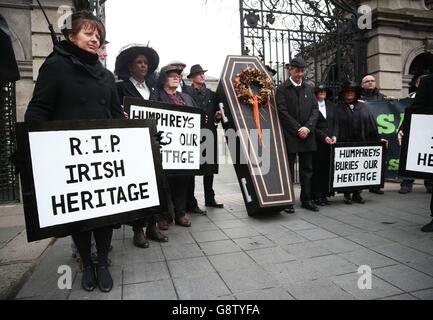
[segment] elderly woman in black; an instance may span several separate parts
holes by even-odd
[[[152,95],[151,100],[159,101],[171,104],[191,106],[196,108],[196,105],[192,97],[185,93],[176,91],[180,84],[181,76],[183,70],[177,66],[173,65],[168,65],[161,69],[160,75],[157,84],[157,89],[154,95]],[[191,223],[186,214],[186,208],[188,193],[188,189],[191,183],[193,183],[194,176],[173,176],[168,178],[168,182],[171,192],[171,196],[174,207],[175,221],[176,224],[186,227],[190,227]]]
[[[343,84],[339,97],[340,99],[337,105],[338,133],[339,142],[373,142],[381,141],[375,121],[364,102],[359,100],[361,88],[354,82],[347,82]],[[361,195],[362,190],[354,188],[352,192],[348,192],[344,193],[344,200],[345,204],[350,205],[354,202],[361,204],[364,204],[365,202]]]
[[[40,68],[33,95],[25,115],[25,122],[41,121],[102,119],[125,118],[119,101],[115,85],[114,76],[102,66],[98,59],[97,51],[104,42],[105,38],[105,28],[102,22],[91,13],[82,11],[73,14],[68,27],[62,30],[66,40],[59,43]],[[82,287],[88,291],[93,291],[97,285],[102,292],[109,292],[113,286],[113,281],[108,268],[108,254],[112,237],[112,227],[103,227],[94,230],[73,234],[72,236],[81,257],[83,265]],[[98,256],[98,262],[96,273],[91,258],[91,236],[92,232],[95,238]]]
[[[159,64],[159,55],[154,49],[143,45],[134,44],[124,47],[116,58],[115,69],[115,73],[121,81],[117,82],[118,94],[122,104],[125,97],[131,97],[149,100],[151,96],[155,97],[155,71]],[[157,223],[165,214],[156,213],[148,216],[149,218],[135,221],[131,224],[134,233],[133,240],[134,245],[140,248],[149,248],[149,243],[147,239],[151,239],[160,242],[168,242],[168,237],[162,234],[158,228]],[[146,235],[143,229],[147,224]]]

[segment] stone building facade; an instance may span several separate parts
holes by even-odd
[[[0,0],[0,12],[6,20],[12,33],[13,46],[15,54],[19,67],[21,78],[16,84],[17,116],[17,121],[22,121],[25,110],[32,95],[35,81],[37,77],[40,66],[52,50],[53,46],[47,23],[36,1],[30,0]],[[68,0],[43,0],[42,2],[49,18],[59,36],[58,20],[64,15],[66,6],[72,7],[72,1]]]
[[[378,86],[384,94],[390,95],[400,98],[407,97],[411,81],[415,74],[426,73],[433,73],[433,0],[365,0],[360,2],[369,6],[373,9],[372,24],[373,28],[366,33],[367,41],[367,71],[376,77]]]

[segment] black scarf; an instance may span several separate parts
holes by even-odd
[[[99,79],[103,78],[105,74],[105,69],[99,61],[98,55],[84,50],[80,48],[74,44],[68,41],[61,41],[57,50],[60,54],[70,56],[74,59],[78,61],[91,75]]]

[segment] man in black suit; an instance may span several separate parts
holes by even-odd
[[[421,81],[418,89],[416,95],[414,103],[408,109],[415,111],[421,108],[433,108],[433,74],[424,77]],[[432,221],[426,225],[422,227],[421,231],[426,232],[433,232],[433,218]],[[409,129],[405,120],[402,125],[402,129],[399,133],[400,140],[404,133]],[[430,205],[431,216],[433,217],[433,193],[432,195]]]
[[[299,169],[301,185],[301,202],[303,208],[313,211],[319,211],[318,207],[314,204],[312,192],[313,160],[313,152],[317,149],[315,136],[314,132],[318,118],[318,108],[313,87],[303,81],[306,66],[305,61],[299,57],[294,59],[287,65],[290,75],[289,79],[277,88],[276,97],[277,107],[281,123],[284,131],[285,139],[292,179],[294,181],[294,166],[297,154],[299,158]],[[294,207],[292,206],[286,209],[286,213],[294,213]]]
[[[316,127],[315,134],[316,132],[317,151],[314,155],[313,160],[313,167],[314,171],[313,178],[313,195],[316,204],[322,206],[329,204],[327,197],[329,192],[330,176],[330,154],[331,146],[337,142],[338,130],[338,123],[336,113],[336,106],[329,100],[331,93],[327,87],[323,85],[320,85],[315,88],[315,92],[318,103],[319,113],[319,118]]]

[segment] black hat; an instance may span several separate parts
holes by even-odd
[[[272,74],[272,76],[275,76],[277,72],[274,68],[273,70],[269,65],[266,65],[265,67],[270,74]]]
[[[359,99],[359,97],[361,92],[361,88],[356,82],[352,81],[346,81],[341,85],[341,89],[339,95],[340,99],[342,98],[345,92],[350,91],[355,91]]]
[[[186,77],[189,79],[196,74],[200,73],[204,72],[203,73],[208,71],[209,70],[205,70],[198,64],[196,64],[191,67],[189,75]]]
[[[327,86],[323,84],[317,84],[314,89],[314,93],[317,95],[318,92],[322,91],[326,91],[326,98],[329,99],[332,97],[332,90]]]
[[[146,56],[148,63],[148,75],[153,74],[158,67],[159,63],[159,56],[157,52],[152,48],[144,45],[132,44],[121,49],[121,51],[116,59],[115,66],[115,74],[121,79],[125,80],[130,78],[129,66],[137,56],[142,55]]]
[[[296,57],[289,62],[291,63],[286,64],[286,68],[291,67],[300,68],[304,68],[306,67],[306,63],[304,59],[301,57]]]

